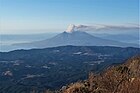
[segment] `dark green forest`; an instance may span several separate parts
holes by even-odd
[[[61,87],[70,83],[75,82],[79,80],[84,80],[88,78],[88,73],[90,72],[99,73],[105,69],[109,66],[123,63],[125,60],[133,56],[140,54],[140,49],[138,48],[134,48],[130,47],[126,48],[117,47],[99,46],[63,46],[59,47],[40,49],[22,50],[18,50],[7,52],[0,52],[0,93],[31,93],[28,91],[36,90],[40,93],[45,90],[47,89],[54,90],[60,89]]]

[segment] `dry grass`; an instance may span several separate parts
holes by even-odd
[[[106,70],[106,72],[101,75],[95,75],[92,73],[89,74],[89,79],[84,82],[78,82],[70,85],[65,89],[61,92],[64,93],[140,93],[140,56],[133,58],[128,60],[127,63],[124,64],[116,67],[112,67]]]

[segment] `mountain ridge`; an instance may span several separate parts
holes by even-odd
[[[120,65],[110,67],[103,72],[104,73],[98,74],[99,75],[92,73],[94,72],[89,73],[89,76],[87,80],[83,81],[79,81],[75,83],[72,83],[66,86],[63,86],[60,91],[59,93],[139,93],[140,89],[140,55],[138,55],[130,58],[124,63]]]

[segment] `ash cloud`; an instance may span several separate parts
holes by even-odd
[[[106,30],[104,31],[109,30],[114,31],[127,30],[139,30],[140,28],[140,26],[136,24],[137,25],[100,25],[102,24],[94,25],[73,25],[71,24],[66,31],[68,32],[79,31],[101,31]]]

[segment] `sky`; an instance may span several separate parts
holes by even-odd
[[[96,24],[115,25],[121,25],[125,24],[125,25],[129,24],[134,25],[138,25],[139,23],[139,0],[0,0],[0,34],[22,34],[37,33],[56,32],[60,32],[65,31],[69,24],[74,24],[79,25],[77,24],[92,25]]]

